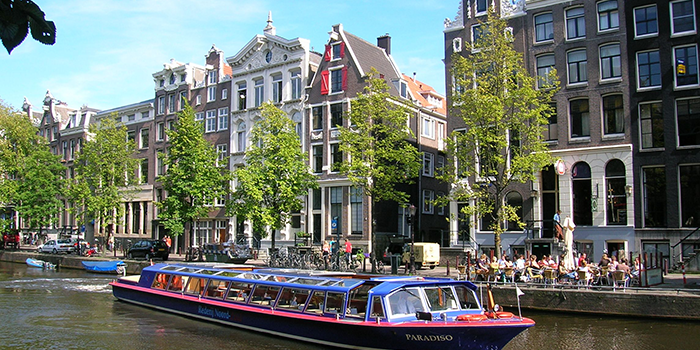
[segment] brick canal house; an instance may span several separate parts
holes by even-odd
[[[350,238],[354,247],[369,247],[372,239],[371,232],[377,232],[377,249],[381,250],[379,236],[395,236],[406,239],[410,237],[406,219],[408,214],[403,203],[379,202],[376,209],[372,210],[372,200],[353,187],[351,181],[337,171],[336,164],[345,159],[339,147],[339,125],[348,126],[346,114],[352,107],[352,101],[366,86],[365,80],[371,68],[375,68],[390,87],[389,93],[401,99],[412,112],[408,124],[416,138],[411,140],[423,155],[423,169],[417,183],[406,189],[411,196],[410,204],[417,206],[416,241],[447,242],[448,236],[445,208],[435,208],[431,202],[436,196],[447,191],[447,185],[437,182],[434,178],[436,164],[444,162],[442,139],[446,130],[446,121],[444,113],[444,98],[428,86],[401,73],[391,55],[391,39],[388,35],[377,38],[377,45],[372,44],[344,30],[341,23],[333,26],[325,47],[323,58],[309,88],[305,114],[305,121],[309,127],[305,136],[311,169],[318,177],[319,188],[309,194],[306,220],[315,242],[332,239],[337,235]],[[334,221],[338,225],[335,231],[331,226]]]
[[[571,216],[577,226],[574,235],[575,250],[587,253],[596,262],[604,251],[640,251],[635,244],[635,208],[634,203],[635,183],[633,161],[633,137],[638,131],[633,128],[630,86],[634,86],[628,58],[628,28],[623,1],[559,1],[547,0],[513,1],[465,0],[460,2],[456,19],[445,21],[445,41],[446,85],[451,86],[450,67],[451,55],[456,52],[467,56],[464,43],[472,41],[479,30],[479,20],[485,20],[489,6],[507,20],[513,35],[516,50],[523,53],[523,60],[532,76],[546,76],[551,69],[556,69],[561,88],[552,101],[556,110],[544,136],[553,156],[561,161],[559,166],[550,165],[537,174],[538,180],[533,183],[514,187],[507,201],[522,205],[521,219],[529,224],[527,231],[512,227],[502,235],[502,248],[507,254],[526,251],[537,255],[561,253],[564,247],[553,237],[552,218],[557,208],[563,211],[562,217]],[[451,227],[470,231],[464,244],[488,253],[495,248],[493,233],[484,229],[484,222],[472,219],[477,225],[470,227],[453,220]],[[449,132],[463,128],[462,120],[449,118]],[[451,212],[455,214],[461,205],[472,205],[476,203],[452,203]]]

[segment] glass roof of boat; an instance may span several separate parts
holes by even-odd
[[[234,277],[251,280],[268,281],[291,283],[312,286],[333,286],[347,288],[352,288],[363,283],[365,280],[349,278],[340,277],[336,275],[330,276],[326,276],[308,271],[297,270],[271,269],[261,269],[253,272],[243,271],[228,270],[211,267],[167,265],[161,268],[160,270],[217,276]]]

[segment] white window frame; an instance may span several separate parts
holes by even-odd
[[[219,144],[216,146],[217,156],[216,166],[221,166],[221,162],[225,160],[228,155],[228,145],[226,144]]]
[[[196,112],[195,115],[195,119],[196,121],[200,121],[204,120],[204,112]]]
[[[567,41],[582,40],[586,38],[585,12],[585,9],[581,16],[577,15],[574,17],[569,18],[569,11],[572,11],[580,9],[583,10],[584,8],[581,6],[575,6],[577,7],[566,8],[564,15],[564,27],[566,35],[565,36]],[[569,37],[568,23],[570,19],[575,19],[578,24],[578,22],[578,18],[582,17],[584,21],[583,26],[583,35],[575,37]]]
[[[328,84],[329,91],[329,95],[343,93],[342,78],[342,70],[343,66],[337,66],[339,67],[334,67],[328,70],[329,72],[328,76],[329,80],[329,86]],[[333,76],[335,72],[340,72],[340,89],[336,91],[333,90],[334,82]]]
[[[566,52],[567,76],[567,85],[570,86],[583,85],[588,84],[588,79],[587,75],[588,67],[587,68],[588,60],[587,53],[585,48],[576,48]],[[579,80],[575,82],[571,82],[571,62],[568,55],[575,52],[583,52],[586,58],[584,61],[577,61],[577,74],[581,71],[586,74],[585,80]],[[585,62],[586,66],[584,69],[580,70],[580,62]]]
[[[149,145],[149,141],[148,138],[150,138],[150,132],[149,128],[141,128],[139,131],[139,148],[142,149],[147,149]],[[148,134],[144,145],[144,131]]]
[[[205,132],[214,132],[218,130],[216,128],[217,124],[217,112],[214,108],[213,110],[208,110],[206,111]]]
[[[599,71],[601,81],[621,80],[622,76],[622,51],[620,43],[606,43],[599,46],[599,59],[600,73]],[[603,57],[602,52],[603,48],[611,48],[615,46],[617,46],[618,53],[617,56],[610,56]],[[604,66],[603,61],[604,59],[609,60],[612,64],[611,68],[610,77],[603,77],[603,70]],[[614,74],[615,66],[618,70],[617,75]],[[618,62],[617,67],[614,63],[616,57]]]
[[[671,1],[669,4],[671,32],[671,37],[681,36],[686,35],[695,34],[697,31],[697,25],[694,0],[676,0],[678,1]],[[673,10],[673,5],[676,3],[687,2],[689,1],[691,4],[691,9],[693,9],[693,13],[689,15],[685,15],[684,17],[693,17],[693,29],[688,31],[680,32],[676,32],[674,24],[674,20],[675,16]]]
[[[158,114],[160,115],[165,114],[165,96],[160,96],[158,99]]]
[[[222,95],[221,99],[224,100],[226,100],[228,97],[228,89],[222,89]]]
[[[201,95],[197,95],[196,98],[196,105],[201,105],[202,102]]]
[[[163,141],[165,138],[165,127],[163,122],[160,122],[156,124],[156,141]]]
[[[540,43],[548,43],[553,42],[554,38],[553,16],[552,12],[542,12],[544,13],[539,13],[533,16],[534,34],[534,42],[539,44]],[[537,21],[538,17],[546,16],[544,15],[549,15],[551,19],[550,23],[549,21],[539,25],[544,26],[545,34],[549,34],[546,29],[549,28],[551,29],[551,34],[552,38],[547,38],[540,40],[538,38],[538,31],[537,33],[538,26]],[[548,27],[547,22],[549,25]]]
[[[619,13],[619,5],[617,0],[604,0],[596,3],[597,24],[598,32],[601,33],[613,31],[619,29],[620,22]],[[604,13],[611,17],[613,16],[617,17],[617,26],[603,29],[602,27],[601,29],[602,19],[600,15]],[[602,12],[600,10],[600,5],[608,2],[616,4],[615,10]]]
[[[644,38],[657,36],[659,31],[659,22],[658,9],[655,3],[650,5],[648,5],[637,7],[633,9],[634,31],[635,35],[635,39],[640,38]],[[650,8],[652,7],[656,8],[656,17],[655,22],[657,27],[655,32],[652,32],[640,35],[637,31],[637,12],[635,12],[639,9],[643,9]]]
[[[209,86],[207,89],[207,102],[217,101],[216,100],[216,86]]]
[[[300,99],[302,95],[302,86],[301,71],[298,70],[290,72],[291,90],[291,99]]]
[[[423,152],[422,173],[423,176],[433,177],[434,175],[434,154],[430,152]]]
[[[700,84],[700,60],[698,57],[698,44],[693,44],[691,45],[681,45],[672,47],[673,59],[673,70],[672,70],[674,77],[674,89],[678,90],[682,89],[695,88]],[[695,59],[696,75],[698,76],[695,84],[679,85],[677,81],[678,76],[677,71],[677,66],[676,49],[686,48],[689,47],[695,47]],[[686,68],[688,65],[686,61]]]
[[[227,130],[228,128],[228,124],[229,120],[228,116],[228,107],[218,108],[218,130]]]
[[[255,80],[254,81],[254,107],[260,107],[264,101],[264,80],[263,78],[259,78]]]
[[[340,41],[337,42],[333,43],[332,42],[330,50],[331,60],[332,61],[336,61],[341,59],[342,52],[337,55],[339,56],[335,56],[335,52],[334,48],[336,47],[340,47],[342,42]]]
[[[435,139],[435,120],[429,117],[423,117],[421,121],[422,125],[421,126],[421,136],[426,137],[431,139]]]
[[[474,9],[476,16],[479,16],[484,15],[488,12],[489,4],[490,0],[475,0],[474,5]],[[479,10],[479,5],[485,6],[484,7],[484,9]]]
[[[542,86],[551,84],[552,82],[549,75],[552,70],[555,69],[556,59],[554,53],[544,53],[546,54],[539,55],[535,57],[536,65],[537,89],[542,88]],[[540,59],[550,58],[551,56],[552,61],[552,65],[540,66]],[[540,75],[540,69],[546,69],[546,75]]]
[[[424,214],[433,214],[434,212],[434,206],[432,202],[434,199],[434,191],[429,189],[423,189],[422,192],[422,199],[421,212]]]
[[[282,74],[275,74],[271,76],[272,84],[272,102],[275,103],[281,103],[283,99],[283,94],[282,81],[283,79]]]
[[[217,72],[214,70],[210,71],[209,71],[207,75],[208,77],[208,84],[215,84],[218,82],[217,79]]]
[[[237,151],[241,153],[245,152],[247,144],[247,133],[246,124],[241,122],[238,126],[237,131]]]
[[[635,54],[636,58],[636,63],[635,67],[636,71],[637,81],[636,83],[638,91],[644,91],[658,89],[662,88],[662,83],[661,78],[662,80],[661,63],[661,58],[659,49],[653,49],[655,50],[640,51]],[[659,70],[660,76],[658,85],[641,86],[640,79],[641,78],[640,71],[640,65],[639,54],[648,54],[653,52],[656,52],[659,57],[657,64],[659,66]],[[651,68],[651,64],[646,64],[649,65]]]

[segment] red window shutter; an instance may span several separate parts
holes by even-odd
[[[342,69],[342,90],[347,90],[347,66],[344,66]]]
[[[346,43],[342,42],[340,44],[340,57],[343,58],[344,58],[345,54],[344,55],[345,48],[345,44]]]
[[[330,61],[331,57],[331,47],[330,45],[326,45],[325,48],[324,60],[326,61]]]
[[[326,96],[329,92],[329,71],[325,70],[321,72],[321,94]]]

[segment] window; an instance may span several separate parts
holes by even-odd
[[[422,126],[421,135],[429,138],[434,139],[435,137],[435,122],[433,119],[429,118],[422,118]]]
[[[696,180],[700,179],[700,165],[683,165],[679,166],[680,179],[681,209],[681,225],[684,227],[697,227],[700,222],[700,217],[695,218],[700,211],[700,182]]]
[[[652,102],[639,105],[640,124],[641,132],[641,149],[664,148],[664,133],[662,107],[661,102]]]
[[[280,103],[282,100],[282,75],[280,74],[278,75],[274,75],[272,78],[272,101],[275,103]]]
[[[483,37],[483,31],[480,24],[476,24],[478,25],[474,25],[471,27],[472,41],[473,45],[473,49],[475,49],[479,40]]]
[[[537,70],[537,87],[540,88],[551,86],[553,82],[553,77],[549,74],[554,70],[555,64],[555,58],[554,54],[544,54],[546,55],[541,55],[536,58]]]
[[[551,40],[553,40],[554,35],[553,32],[553,20],[552,13],[546,13],[534,16],[536,38],[535,39],[536,42],[541,42]]]
[[[344,72],[340,69],[335,69],[337,70],[330,70],[330,91],[331,93],[342,92],[342,72]]]
[[[434,154],[428,152],[424,152],[423,155],[423,168],[422,173],[424,176],[428,176],[432,177],[434,174],[434,168],[433,164],[434,160]]]
[[[172,94],[168,96],[168,111],[171,113],[175,112],[177,110],[176,101],[176,96],[173,94]]]
[[[613,159],[608,162],[605,169],[606,183],[606,213],[607,225],[627,225],[627,203],[625,166],[623,162],[617,159]]]
[[[208,74],[208,83],[211,84],[216,84],[217,82],[217,72],[215,71],[209,71]]]
[[[462,50],[462,39],[458,37],[459,38],[454,38],[452,43],[453,47],[453,52],[461,52]]]
[[[227,144],[220,144],[216,146],[217,154],[217,166],[226,166],[226,159],[228,155],[228,149]]]
[[[166,174],[165,173],[165,154],[161,151],[156,152],[156,156],[157,174],[158,176]]]
[[[548,117],[548,123],[545,128],[544,140],[549,141],[554,141],[558,140],[558,127],[557,122],[558,124],[557,111],[556,104],[550,104],[551,112]]]
[[[332,220],[337,220],[337,232],[342,233],[342,213],[343,205],[342,207],[343,197],[343,187],[330,187],[330,212]]]
[[[680,47],[674,48],[675,76],[675,82],[677,87],[692,85],[698,85],[698,69],[697,46],[687,46],[685,47]]]
[[[258,107],[261,106],[264,100],[264,80],[262,79],[258,79],[254,81],[255,101],[254,107]]]
[[[655,50],[656,51],[641,52],[637,53],[638,88],[640,89],[644,88],[659,87],[661,86],[661,71],[659,51]]]
[[[683,0],[670,3],[672,21],[671,25],[673,34],[691,33],[695,31],[695,25],[694,2],[693,0]]]
[[[175,130],[175,124],[174,120],[168,120],[166,123],[168,131],[169,130]],[[166,135],[167,137],[167,134]]]
[[[400,96],[403,98],[407,98],[408,96],[407,90],[407,86],[406,82],[402,81],[399,82],[400,86]]]
[[[149,144],[149,129],[147,128],[143,128],[145,129],[141,129],[140,134],[140,145],[139,143],[140,148],[148,148]]]
[[[332,55],[332,59],[334,60],[341,59],[344,55],[344,43],[342,42],[336,42],[338,43],[333,43],[331,47]]]
[[[216,99],[216,86],[211,86],[207,88],[207,102],[215,101]]]
[[[313,153],[313,169],[314,173],[321,173],[323,170],[323,145],[315,145],[312,147]]]
[[[127,121],[132,122],[130,121],[135,121],[136,117],[135,119],[135,114],[129,114],[131,115],[127,115]]]
[[[196,113],[195,114],[195,120],[200,121],[200,120],[204,120],[204,112],[198,112]]]
[[[617,78],[621,77],[621,67],[620,44],[610,44],[608,45],[604,45],[600,47],[601,73],[602,79],[606,79]]]
[[[243,82],[238,84],[238,97],[237,95],[238,101],[238,110],[245,110],[246,108],[246,82]]]
[[[624,134],[624,120],[623,99],[622,95],[611,95],[603,97],[603,107],[604,129],[604,134]]]
[[[658,33],[658,27],[657,10],[656,5],[652,5],[633,9],[634,10],[635,32],[635,36],[638,37],[654,35]]]
[[[335,144],[330,144],[331,167],[331,171],[333,172],[337,172],[339,171],[343,161],[342,152],[340,149],[340,145],[337,143],[333,143]]]
[[[165,98],[166,97],[162,96],[158,98],[158,114],[164,114],[165,112],[166,105],[165,104]]]
[[[338,103],[334,104],[330,105],[331,122],[330,126],[333,128],[342,127],[343,125],[343,107],[342,103]]]
[[[422,191],[423,193],[422,213],[427,214],[433,214],[434,210],[433,202],[434,198],[434,191],[432,190],[425,189]]]
[[[592,195],[590,166],[584,162],[579,162],[573,165],[571,172],[572,176],[573,208],[573,220],[577,225],[590,226],[592,225],[592,206],[591,199]]]
[[[351,216],[351,234],[361,234],[363,229],[363,200],[362,189],[358,187],[351,187],[350,190]]]
[[[206,121],[205,126],[206,124],[205,132],[212,132],[216,131],[217,122],[216,115],[216,110],[208,110],[210,111],[206,111]]]
[[[67,158],[71,160],[74,159],[76,149],[75,148],[76,144],[75,139],[71,139],[70,142],[69,153]]]
[[[220,108],[218,111],[218,130],[224,130],[228,129],[229,115],[228,111],[228,107],[224,107],[226,108]]]
[[[696,146],[700,145],[700,128],[697,127],[700,125],[700,98],[694,98],[690,99],[676,100],[676,115],[677,119],[678,141],[678,146]]]
[[[568,83],[570,84],[585,83],[587,80],[587,66],[586,53],[585,48],[581,50],[577,50],[571,51],[567,53],[568,75]]]
[[[597,4],[598,16],[599,31],[604,31],[619,28],[619,20],[618,7],[617,0],[610,0],[608,1],[602,1]]]
[[[180,99],[179,110],[182,110],[188,100],[187,91],[181,91],[180,94]]]
[[[201,95],[197,95],[196,98],[196,105],[201,105]]]
[[[445,157],[441,155],[438,155],[436,160],[436,164],[435,169],[436,167],[436,172],[441,175],[444,173],[445,169]]]
[[[570,101],[570,109],[571,131],[571,138],[582,137],[590,137],[589,114],[589,104],[587,99],[579,99]]]
[[[222,100],[226,100],[228,97],[228,89],[222,89]]]
[[[512,231],[516,231],[521,230],[521,228],[518,221],[523,222],[523,200],[522,196],[519,192],[513,191],[506,194],[506,201],[508,205],[515,209],[515,212],[519,220],[511,220],[507,222],[507,230]]]
[[[567,37],[568,40],[580,38],[585,38],[585,30],[584,7],[571,8],[573,9],[566,10],[566,15]]]
[[[156,134],[157,141],[163,141],[165,137],[165,133],[164,124],[163,122],[160,122],[156,124],[156,128],[157,136]]]
[[[319,130],[323,129],[323,111],[324,107],[322,106],[312,107],[312,126],[313,130]]]
[[[295,72],[291,72],[291,88],[292,90],[291,95],[292,93],[291,99],[297,99],[301,98],[302,92],[302,85],[301,72],[299,71],[293,71]]]
[[[643,168],[643,180],[644,184],[643,193],[644,199],[643,203],[644,207],[644,227],[667,227],[666,218],[667,209],[666,198],[666,176],[664,167],[650,167],[648,168]]]
[[[237,151],[240,152],[245,152],[246,148],[247,141],[246,130],[246,124],[244,123],[240,123],[238,127],[237,138]]]
[[[148,159],[145,158],[141,160],[140,165],[140,173],[139,180],[141,184],[145,184],[148,183]]]
[[[487,11],[488,7],[488,1],[490,0],[476,0],[476,12],[478,13],[482,13]]]

